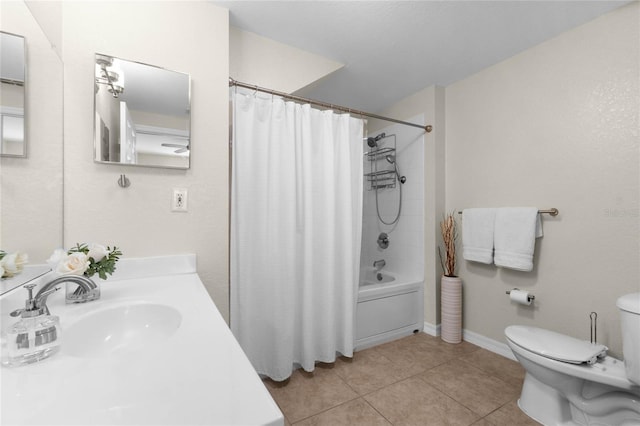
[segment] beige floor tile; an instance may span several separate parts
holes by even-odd
[[[517,405],[517,400],[513,400],[506,404],[499,409],[486,416],[485,418],[491,425],[500,426],[511,426],[515,425],[522,426],[536,426],[540,424],[523,413]]]
[[[443,392],[481,416],[485,416],[519,395],[520,389],[486,373],[461,360],[454,360],[434,368],[419,376],[435,388]]]
[[[438,391],[417,377],[412,377],[379,390],[363,397],[367,402],[395,426],[414,425],[419,426],[442,425],[469,425],[477,420],[479,416],[449,397]]]
[[[487,373],[521,389],[525,375],[525,369],[517,362],[484,349],[478,350],[461,356],[460,359],[463,360]]]
[[[433,347],[438,349],[441,353],[445,354],[450,358],[454,358],[459,357],[465,354],[471,353],[480,349],[480,347],[465,341],[455,344],[448,343],[444,341],[439,337],[430,336],[430,339],[425,342],[429,343]]]
[[[481,419],[480,419],[471,425],[472,426],[496,426],[486,420],[485,418]],[[509,425],[512,426],[516,426],[514,423],[513,425]]]
[[[367,403],[362,399],[356,399],[299,422],[294,426],[390,426],[390,423]]]
[[[263,382],[289,422],[293,423],[319,413],[343,403],[357,398],[359,396],[330,368],[318,368],[312,373],[307,373],[302,370],[296,370],[285,383],[277,383],[267,379]]]
[[[419,334],[394,341],[373,348],[371,349],[384,356],[393,362],[403,366],[412,365],[413,371],[424,371],[456,358],[463,354],[478,350],[477,346],[464,342],[455,346],[444,342],[440,339],[419,332]]]
[[[367,350],[356,352],[352,360],[342,358],[336,361],[334,371],[353,389],[360,395],[364,395],[388,385],[424,371],[424,369],[412,363],[404,362],[393,362],[376,350]]]

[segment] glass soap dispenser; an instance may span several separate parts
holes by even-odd
[[[13,367],[40,361],[53,355],[60,349],[61,341],[61,330],[58,316],[50,315],[47,307],[38,307],[33,295],[34,283],[25,286],[28,292],[28,298],[25,303],[25,308],[14,311],[9,315],[15,317],[19,315],[22,317],[7,331],[6,338],[8,359],[7,364]],[[58,288],[54,288],[45,293],[54,293]]]

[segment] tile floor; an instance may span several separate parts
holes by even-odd
[[[539,424],[522,413],[516,405],[524,377],[524,370],[518,363],[466,342],[454,345],[443,342],[439,337],[419,333],[414,335],[357,352],[353,359],[341,358],[331,364],[319,364],[312,374],[297,369],[287,381],[279,383],[266,379],[264,383],[285,416],[285,424],[298,426],[325,425],[329,426],[426,425],[526,426]]]

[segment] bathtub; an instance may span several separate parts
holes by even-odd
[[[413,279],[385,270],[378,272],[373,268],[364,268],[361,272],[358,294],[356,314],[356,326],[355,349],[359,350],[409,335],[423,329],[424,319],[423,280]]]

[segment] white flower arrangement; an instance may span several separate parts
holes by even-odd
[[[28,254],[19,252],[12,253],[8,253],[0,249],[0,278],[10,278],[21,272],[23,270],[24,264],[28,263]]]
[[[102,279],[107,279],[107,275],[112,275],[115,270],[115,265],[122,253],[117,247],[108,247],[98,244],[77,243],[76,246],[68,250],[60,249],[55,250],[47,262],[55,272],[61,275],[83,275],[87,277],[91,277],[96,274]]]

